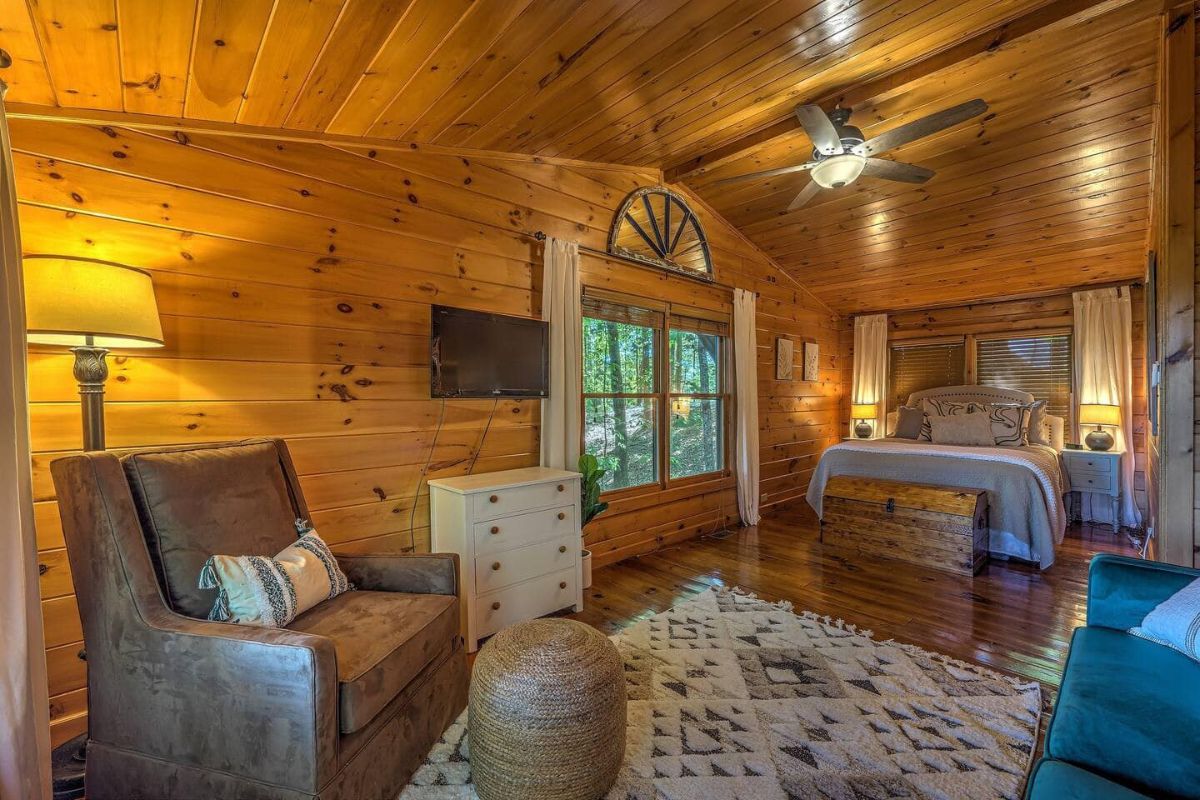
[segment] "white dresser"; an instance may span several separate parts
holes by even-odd
[[[1068,473],[1072,491],[1105,496],[1110,500],[1114,520],[1119,520],[1120,498],[1120,467],[1122,452],[1117,450],[1101,451],[1066,449],[1061,452]],[[1077,509],[1070,514],[1073,519],[1078,518],[1079,514]],[[1114,522],[1113,527],[1116,531],[1120,527]]]
[[[430,492],[432,549],[436,552],[454,552],[460,555],[465,636],[469,652],[477,651],[479,641],[516,622],[534,618],[569,607],[582,611],[580,503],[580,474],[541,467],[528,468],[429,481]]]

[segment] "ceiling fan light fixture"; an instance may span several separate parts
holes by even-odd
[[[841,188],[854,182],[861,174],[865,166],[866,161],[865,157],[851,153],[845,153],[832,156],[821,161],[811,169],[811,177],[817,184],[826,189]]]

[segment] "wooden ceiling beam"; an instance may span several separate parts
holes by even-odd
[[[852,108],[868,101],[881,99],[910,84],[982,54],[993,52],[1028,36],[1069,27],[1124,6],[1134,0],[1054,0],[1016,19],[995,27],[868,82],[847,87],[812,102],[823,107],[834,104]],[[680,182],[740,158],[747,152],[780,138],[793,134],[802,128],[793,113],[787,117],[709,152],[664,169],[664,179],[668,182]]]

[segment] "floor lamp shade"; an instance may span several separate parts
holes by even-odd
[[[117,264],[95,260],[50,256],[27,256],[24,260],[24,275],[27,339],[32,344],[68,346],[75,355],[74,372],[81,398],[85,450],[101,450],[105,448],[103,410],[104,385],[108,375],[105,357],[109,348],[145,348],[163,346],[163,337],[151,278],[148,272]]]

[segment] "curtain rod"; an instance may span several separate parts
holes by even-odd
[[[698,276],[681,269],[673,269],[650,263],[634,258],[578,244],[577,246],[579,251],[602,258],[608,259],[641,268],[662,271],[705,285],[731,290],[735,288],[734,286]],[[542,243],[551,237],[542,230],[538,230],[533,232],[518,231],[522,235]]]

